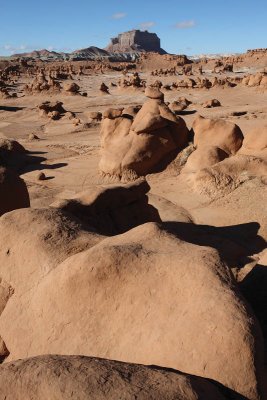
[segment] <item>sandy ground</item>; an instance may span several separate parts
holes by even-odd
[[[7,137],[16,139],[39,161],[37,157],[42,157],[43,161],[34,163],[28,166],[20,173],[28,185],[32,207],[40,207],[47,206],[58,198],[70,197],[76,193],[100,185],[107,185],[111,183],[103,179],[98,173],[98,164],[100,156],[99,132],[100,124],[89,126],[87,111],[102,111],[109,107],[123,107],[136,104],[143,104],[146,99],[141,89],[125,89],[111,88],[110,94],[104,95],[98,90],[100,83],[105,82],[108,86],[112,82],[117,83],[121,76],[118,72],[103,75],[89,76],[84,76],[74,80],[80,85],[82,91],[86,91],[88,96],[68,96],[61,93],[57,95],[45,95],[23,96],[22,91],[17,99],[2,100],[0,110],[0,132]],[[197,223],[217,226],[221,226],[251,222],[263,222],[257,220],[259,213],[252,213],[247,206],[247,202],[253,191],[248,183],[236,191],[235,202],[232,195],[212,202],[193,192],[183,176],[179,175],[169,168],[164,173],[149,175],[147,179],[151,187],[151,193],[161,196],[186,209]],[[238,124],[245,135],[250,129],[267,123],[267,94],[259,93],[256,88],[250,88],[239,85],[234,88],[218,89],[178,89],[165,92],[165,101],[171,102],[177,100],[179,96],[184,96],[193,102],[183,117],[189,129],[197,114],[209,117],[219,117]],[[36,106],[42,102],[57,100],[62,101],[65,109],[74,112],[82,122],[76,128],[71,121],[66,118],[56,121],[51,121],[46,117],[40,117]],[[214,98],[218,99],[221,103],[221,107],[206,109],[200,105],[205,101]],[[179,77],[158,78],[165,84],[174,82]],[[38,181],[36,177],[39,171],[43,171],[48,178],[44,181]],[[258,195],[263,201],[267,199],[266,184]],[[152,83],[156,78],[142,72],[141,77]],[[40,140],[29,140],[29,133],[35,133]],[[245,115],[236,117],[231,114],[237,111],[247,112]],[[22,79],[19,83],[20,90],[28,79]],[[241,214],[239,206],[244,207]]]

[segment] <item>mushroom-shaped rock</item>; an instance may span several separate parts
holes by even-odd
[[[156,87],[152,87],[150,86],[145,89],[145,96],[152,99],[157,99],[164,100],[164,94]]]
[[[51,102],[48,101],[41,103],[38,107],[39,110],[43,110],[47,113],[55,111],[61,114],[64,113],[66,113],[66,111],[63,106],[63,102],[58,101],[54,102]]]
[[[123,117],[127,117],[133,119],[141,108],[141,106],[137,105],[135,106],[130,106],[123,109],[122,114]]]
[[[114,119],[120,117],[122,115],[122,111],[123,109],[121,108],[117,109],[111,108],[106,109],[103,113],[103,118]]]
[[[27,152],[26,151],[25,149],[20,143],[13,139],[4,138],[0,137],[0,156],[1,154],[1,153],[6,152],[18,153],[22,154]]]
[[[59,120],[60,118],[60,113],[57,111],[52,111],[48,113],[48,117],[52,120]]]
[[[39,140],[39,138],[36,134],[32,133],[30,133],[28,137],[29,140]]]
[[[102,113],[101,112],[93,111],[89,111],[91,112],[87,112],[87,114],[88,118],[89,118],[95,121],[101,121],[102,117]]]
[[[170,104],[170,108],[174,113],[178,113],[186,109],[187,107],[187,105],[183,103],[180,103],[179,101],[175,101]]]
[[[80,88],[81,87],[77,84],[73,82],[71,83],[66,83],[64,86],[64,90],[69,94],[77,94],[79,92]]]
[[[109,94],[109,89],[107,85],[103,82],[102,82],[99,89],[101,92]]]
[[[210,99],[212,100],[207,100],[207,101],[203,103],[203,107],[206,108],[210,108],[217,107],[221,106],[221,104],[219,100],[215,99]]]
[[[188,141],[188,131],[185,122],[180,118],[175,116],[161,99],[148,99],[136,115],[133,120],[126,115],[120,117],[115,119],[105,118],[101,127],[101,158],[99,166],[100,170],[105,174],[114,175],[121,177],[133,173],[133,176],[142,176],[164,167],[165,164],[185,146]]]

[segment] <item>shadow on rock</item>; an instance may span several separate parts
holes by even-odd
[[[188,242],[202,246],[207,246],[215,248],[230,267],[242,267],[245,263],[249,261],[248,257],[265,249],[267,244],[266,242],[258,233],[260,226],[257,222],[253,222],[230,226],[221,227],[217,227],[206,225],[196,225],[191,223],[175,222],[167,222],[163,224],[167,230],[174,234],[179,238]]]
[[[262,329],[265,343],[265,362],[267,365],[267,289],[266,291],[267,283],[267,265],[256,264],[252,269],[245,277],[239,285],[241,291],[244,296],[251,306],[259,322]]]

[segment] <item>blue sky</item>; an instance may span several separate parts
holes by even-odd
[[[69,51],[94,45],[98,47],[105,47],[108,43],[110,38],[121,32],[136,28],[143,29],[147,28],[150,32],[156,32],[161,39],[161,46],[170,53],[194,54],[230,52],[241,52],[251,48],[267,47],[267,0],[172,0],[22,0],[0,0],[0,55],[9,55],[13,53],[45,48],[52,49],[56,51]]]

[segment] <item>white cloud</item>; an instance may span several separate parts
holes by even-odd
[[[0,49],[7,51],[11,53],[14,53],[18,51],[21,51],[29,49],[30,48],[26,45],[24,45],[14,46],[9,44],[5,44],[2,46],[0,46]]]
[[[2,50],[7,54],[12,55],[16,53],[29,52],[36,50],[38,51],[39,50],[44,49],[44,46],[36,44],[37,45],[27,45],[23,44],[21,45],[3,44],[5,45],[0,45],[0,56]],[[54,46],[50,45],[45,48],[49,51],[59,51],[68,52],[73,51],[73,49],[67,48],[58,49]]]
[[[186,29],[194,27],[196,24],[194,20],[187,20],[189,21],[184,21],[176,23],[175,26],[176,29]]]
[[[116,13],[112,15],[112,19],[117,19],[115,20],[125,18],[127,14],[122,12],[120,13]]]
[[[139,27],[143,30],[149,29],[150,28],[155,25],[155,22],[150,21],[148,22],[144,22],[139,24]]]

